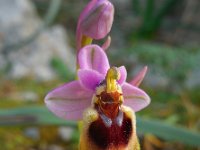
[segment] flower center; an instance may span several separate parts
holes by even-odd
[[[117,68],[115,67],[111,67],[107,72],[106,78],[104,84],[100,85],[101,86],[97,87],[95,96],[93,97],[95,101],[94,101],[96,108],[106,115],[107,117],[111,118],[115,118],[118,114],[120,107],[123,101],[123,97],[121,87],[117,82],[118,79],[119,81],[120,75],[120,74]]]

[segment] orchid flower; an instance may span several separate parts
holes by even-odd
[[[86,45],[91,44],[92,40],[95,39],[97,40],[102,39],[110,32],[112,26],[114,14],[114,8],[112,4],[107,0],[91,0],[84,9],[81,14],[78,21],[76,37],[77,46],[77,50],[81,49],[82,47]],[[103,46],[105,49],[109,46],[110,42],[110,37],[109,37]]]
[[[45,98],[45,102],[50,111],[59,117],[69,120],[78,120],[82,119],[83,112],[87,107],[91,106],[92,98],[95,93],[96,88],[105,80],[107,72],[110,68],[109,62],[107,57],[103,49],[97,45],[88,45],[79,50],[78,57],[79,65],[80,67],[78,71],[78,80],[73,81],[60,86],[48,93]],[[120,75],[119,79],[117,80],[118,84],[122,87],[122,91],[124,99],[123,105],[131,107],[135,112],[140,110],[147,106],[150,102],[149,96],[142,90],[137,87],[139,85],[143,78],[147,68],[145,67],[136,77],[132,82],[132,84],[126,82],[127,73],[125,68],[126,67],[122,66],[118,68]]]
[[[105,50],[109,47],[111,40],[109,36],[105,42],[101,47],[92,43],[93,39],[99,40],[107,36],[111,29],[112,23],[113,23],[114,9],[113,5],[107,0],[91,0],[80,15],[77,28],[76,43],[77,41],[77,80],[72,81],[56,88],[47,94],[45,98],[45,103],[49,110],[59,117],[68,120],[83,120],[83,125],[80,137],[79,150],[96,150],[100,149],[109,150],[113,149],[128,150],[134,149],[139,150],[140,148],[136,133],[136,124],[135,113],[147,106],[150,102],[149,96],[142,90],[138,87],[142,81],[147,71],[147,67],[143,68],[130,83],[126,82],[127,74],[126,68],[124,66],[116,67],[111,67],[108,60]]]

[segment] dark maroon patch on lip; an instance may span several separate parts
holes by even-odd
[[[132,122],[130,118],[128,118],[124,113],[123,115],[123,121],[121,126],[119,126],[116,122],[116,120],[112,120],[112,125],[109,127],[106,126],[103,121],[101,117],[99,117],[97,121],[92,122],[90,126],[89,125],[88,135],[90,139],[94,144],[100,148],[105,149],[107,148],[111,145],[120,146],[126,146],[128,143],[132,134]]]

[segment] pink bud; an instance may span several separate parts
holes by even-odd
[[[91,0],[85,8],[81,14],[79,18],[77,30],[77,45],[79,50],[82,47],[81,44],[83,36],[85,36],[92,39],[96,39],[96,40],[104,38],[110,31],[112,26],[114,14],[114,8],[112,4],[112,3],[107,0]]]

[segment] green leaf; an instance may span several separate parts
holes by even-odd
[[[136,15],[140,15],[142,10],[141,3],[140,5],[140,0],[132,0],[132,7],[134,11],[136,14]]]
[[[64,80],[64,81],[68,80],[67,81],[73,80],[73,79],[75,75],[68,70],[65,63],[59,58],[58,57],[54,57],[51,61],[51,65],[54,70],[56,71],[60,78]]]
[[[47,108],[43,106],[32,106],[30,107],[25,107],[10,109],[1,109],[0,112],[0,126],[7,126],[26,125],[64,125],[68,126],[77,127],[77,126],[76,122],[71,121],[67,121],[59,118],[55,116],[50,112],[49,112]]]
[[[25,107],[10,109],[1,109],[0,112],[0,126],[9,126],[40,125],[64,125],[73,127],[77,127],[77,123],[76,122],[63,120],[56,117],[43,106],[29,106]],[[141,118],[142,117],[137,117],[137,129],[139,133],[147,134],[150,133],[155,135],[163,139],[176,142],[180,142],[187,145],[196,146],[200,146],[200,134],[182,127],[178,127],[171,125],[168,124],[162,121],[153,120],[153,119],[149,120]]]
[[[200,133],[194,132],[182,127],[179,127],[167,124],[167,123],[155,120],[146,120],[139,117],[137,117],[137,128],[138,132],[140,132],[144,134],[149,133],[153,134],[163,139],[176,142],[180,142],[187,145],[196,146],[200,146]]]

